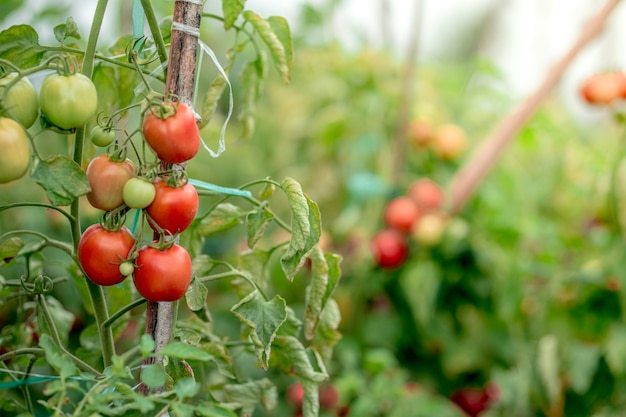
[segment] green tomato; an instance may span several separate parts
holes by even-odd
[[[135,268],[133,263],[129,261],[126,261],[121,263],[119,267],[119,271],[121,275],[126,277],[132,275],[134,271]]]
[[[31,159],[31,151],[26,134],[22,126],[14,120],[0,116],[0,148],[3,152],[0,152],[0,184],[7,183],[20,178],[27,172]]]
[[[141,209],[146,207],[151,204],[155,197],[156,193],[155,187],[152,183],[140,178],[135,177],[130,179],[124,184],[123,191],[123,199],[128,207]]]
[[[115,131],[109,128],[104,127],[97,125],[92,130],[90,136],[92,143],[97,146],[101,147],[105,147],[109,145],[114,141],[116,136]]]
[[[37,92],[31,83],[26,77],[22,77],[19,81],[12,85],[8,91],[5,91],[5,86],[20,76],[14,72],[0,79],[0,98],[2,98],[2,107],[7,110],[10,117],[20,123],[25,128],[31,127],[37,118],[39,111],[39,106]]]
[[[97,106],[97,92],[94,84],[89,78],[79,73],[67,76],[56,74],[49,75],[42,84],[40,94],[40,104],[42,113],[50,123],[62,129],[69,130],[74,129],[83,125],[96,114]]]

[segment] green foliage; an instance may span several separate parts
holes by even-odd
[[[82,40],[76,22],[70,17],[50,30],[59,45],[39,44],[39,34],[29,25],[15,25],[1,32],[0,67],[30,76],[55,68],[67,71],[83,70],[97,87],[98,117],[71,131],[52,130],[44,121],[29,130],[34,159],[31,176],[7,187],[0,208],[2,226],[10,224],[10,230],[0,236],[1,297],[7,296],[0,345],[6,354],[6,377],[0,384],[12,394],[0,401],[0,413],[51,414],[60,416],[157,415],[167,411],[173,415],[234,416],[273,411],[282,406],[279,400],[282,378],[296,373],[308,384],[307,416],[317,415],[317,385],[328,379],[326,365],[339,338],[339,314],[331,296],[340,279],[340,257],[317,248],[321,234],[321,216],[318,205],[306,195],[297,181],[289,176],[281,184],[266,176],[235,189],[191,179],[202,199],[200,214],[183,234],[175,236],[192,256],[192,278],[183,303],[176,304],[172,338],[164,345],[142,332],[148,325],[146,302],[137,292],[129,279],[117,285],[99,287],[85,277],[76,256],[81,232],[96,221],[113,230],[123,225],[133,230],[137,244],[122,262],[133,263],[141,244],[155,244],[142,214],[124,205],[105,213],[93,211],[83,197],[91,190],[84,168],[97,151],[85,137],[95,122],[116,132],[116,140],[106,152],[118,161],[130,156],[137,168],[137,174],[152,179],[156,173],[173,175],[154,159],[141,134],[142,119],[150,105],[162,101],[163,68],[146,50],[169,38],[170,28],[154,22],[153,10],[145,11],[150,27],[164,30],[143,40],[137,52],[130,34],[123,34],[108,47],[95,39],[105,10],[98,8],[85,46],[73,42]],[[230,79],[233,69],[240,70],[241,83],[231,82],[238,104],[243,137],[253,137],[257,102],[262,95],[261,85],[267,77],[266,49],[282,80],[288,83],[293,63],[293,44],[288,23],[281,17],[264,18],[245,8],[245,1],[222,1],[223,16],[203,15],[223,21],[225,31],[236,31],[235,44],[227,49],[224,70]],[[219,73],[201,100],[202,127],[221,115],[220,99],[229,82]],[[19,207],[48,214],[12,221]],[[304,265],[314,252],[309,282],[296,285],[296,277],[309,274]],[[276,188],[284,191],[286,206],[273,196]],[[13,372],[24,375],[22,382],[12,380]],[[253,57],[239,65],[238,58],[248,57]],[[161,235],[161,243],[173,237]]]

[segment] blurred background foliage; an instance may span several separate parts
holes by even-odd
[[[391,271],[377,267],[370,254],[369,237],[384,227],[382,212],[388,200],[403,193],[412,181],[427,176],[445,188],[471,152],[515,103],[502,87],[506,83],[495,65],[473,53],[471,41],[459,60],[420,62],[413,81],[415,96],[408,111],[412,119],[425,120],[434,127],[450,123],[462,127],[468,138],[467,150],[457,158],[445,161],[425,147],[410,142],[400,178],[393,178],[393,142],[398,140],[397,119],[403,91],[402,79],[407,63],[385,49],[345,50],[323,27],[340,0],[317,6],[305,5],[294,37],[296,54],[291,85],[285,85],[276,77],[270,77],[257,103],[255,132],[251,139],[240,138],[242,127],[234,120],[227,130],[227,151],[216,160],[203,152],[189,164],[189,174],[232,188],[259,177],[295,177],[321,209],[325,234],[323,244],[344,256],[342,281],[337,294],[343,318],[341,329],[343,335],[330,370],[337,399],[321,410],[324,415],[381,416],[461,416],[459,395],[476,390],[479,413],[465,407],[467,415],[502,416],[622,416],[626,401],[626,283],[624,234],[626,191],[623,182],[624,124],[612,116],[620,107],[593,111],[601,115],[593,125],[580,125],[556,95],[546,102],[523,129],[462,212],[451,220],[441,242],[429,248],[412,243],[410,257],[401,267]],[[64,232],[54,212],[43,218],[38,210],[0,212],[0,230],[18,227],[53,234]],[[45,200],[43,192],[29,179],[0,187],[0,203]],[[203,40],[220,54],[230,46],[218,23],[203,24]],[[223,254],[238,249],[245,230],[235,229],[214,242],[213,252]],[[202,132],[206,142],[215,143],[229,104],[224,94],[218,114]],[[50,7],[33,18],[62,22],[70,10],[49,2]],[[51,134],[36,139],[51,153],[65,149],[67,138]],[[7,26],[12,12],[25,4],[16,0],[0,4],[0,24]],[[198,91],[207,88],[216,71],[205,62]],[[284,400],[279,415],[297,415],[297,407]],[[93,222],[98,214],[87,210],[85,224]],[[169,9],[167,2],[158,2],[164,17]],[[238,93],[240,80],[233,77],[233,90]],[[211,297],[219,304],[220,293]]]

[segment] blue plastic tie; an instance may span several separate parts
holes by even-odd
[[[188,179],[188,182],[197,188],[200,188],[226,195],[242,197],[248,198],[252,198],[252,194],[250,191],[233,188],[225,187],[220,186],[202,181],[194,179]]]

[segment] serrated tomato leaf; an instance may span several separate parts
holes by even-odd
[[[286,303],[284,299],[278,295],[268,301],[262,300],[257,290],[255,290],[233,307],[231,311],[247,326],[254,331],[250,334],[257,347],[257,356],[263,368],[267,370],[272,343],[277,334],[278,330],[287,318]]]
[[[45,50],[40,47],[38,34],[35,29],[28,25],[21,24],[12,26],[0,33],[0,59],[4,59],[11,62],[17,66],[24,69],[36,66],[39,64],[44,55]]]
[[[71,204],[74,200],[90,191],[89,183],[85,174],[77,163],[67,157],[59,155],[54,155],[45,160],[40,161],[32,175],[33,179],[44,189],[51,203],[57,206],[65,206]]]

